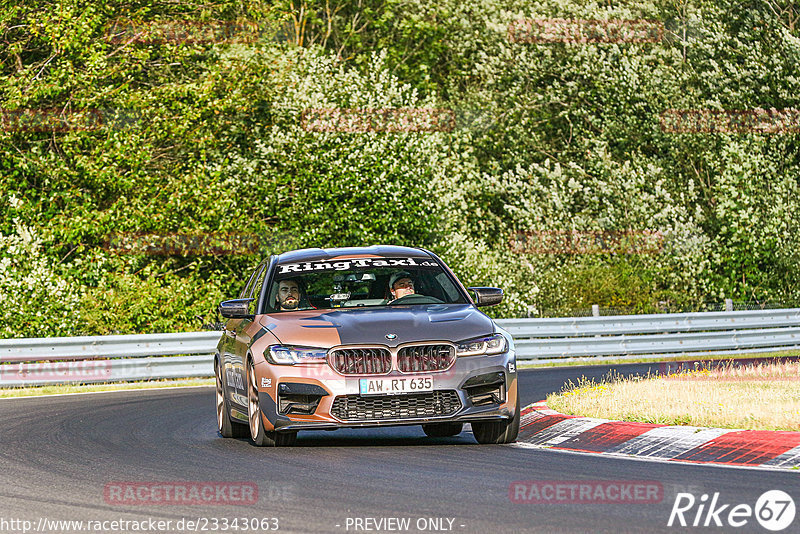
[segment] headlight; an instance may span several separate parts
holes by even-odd
[[[266,359],[271,363],[285,365],[292,365],[296,363],[319,363],[325,361],[327,354],[327,349],[312,347],[291,346],[279,345],[271,345],[265,355]]]
[[[457,356],[490,355],[504,353],[507,349],[507,342],[503,335],[500,333],[464,341],[457,344]]]

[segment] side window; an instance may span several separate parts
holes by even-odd
[[[264,270],[265,264],[262,262],[253,272],[244,287],[240,293],[239,298],[248,298],[252,297],[253,289],[255,282],[259,277],[260,273]]]
[[[244,298],[258,298],[258,294],[256,292],[257,288],[261,288],[261,283],[263,280],[263,274],[265,270],[265,264],[262,263],[259,267],[255,272],[254,276],[251,280],[245,296]]]
[[[259,313],[255,310],[260,310],[258,299],[259,300],[264,282],[264,279],[268,271],[268,263],[264,263],[258,273],[250,290],[249,297],[253,297],[254,299],[251,305],[254,314]]]

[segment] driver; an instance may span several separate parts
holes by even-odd
[[[292,311],[298,309],[300,302],[300,289],[297,279],[289,279],[281,280],[278,285],[278,291],[276,297],[276,302],[280,311]]]
[[[393,300],[396,300],[407,295],[415,294],[414,282],[410,273],[406,271],[399,271],[390,276],[389,287]]]

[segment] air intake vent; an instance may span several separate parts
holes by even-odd
[[[400,419],[413,419],[417,418],[452,415],[461,409],[461,403],[457,393],[452,390],[439,390],[428,393],[416,394],[366,396],[352,395],[340,396],[335,399],[331,409],[331,414],[343,421],[354,421]]]

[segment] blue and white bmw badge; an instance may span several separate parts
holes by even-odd
[[[388,333],[390,334],[386,334],[385,336],[387,340],[392,340],[396,339],[397,335],[393,333]]]

